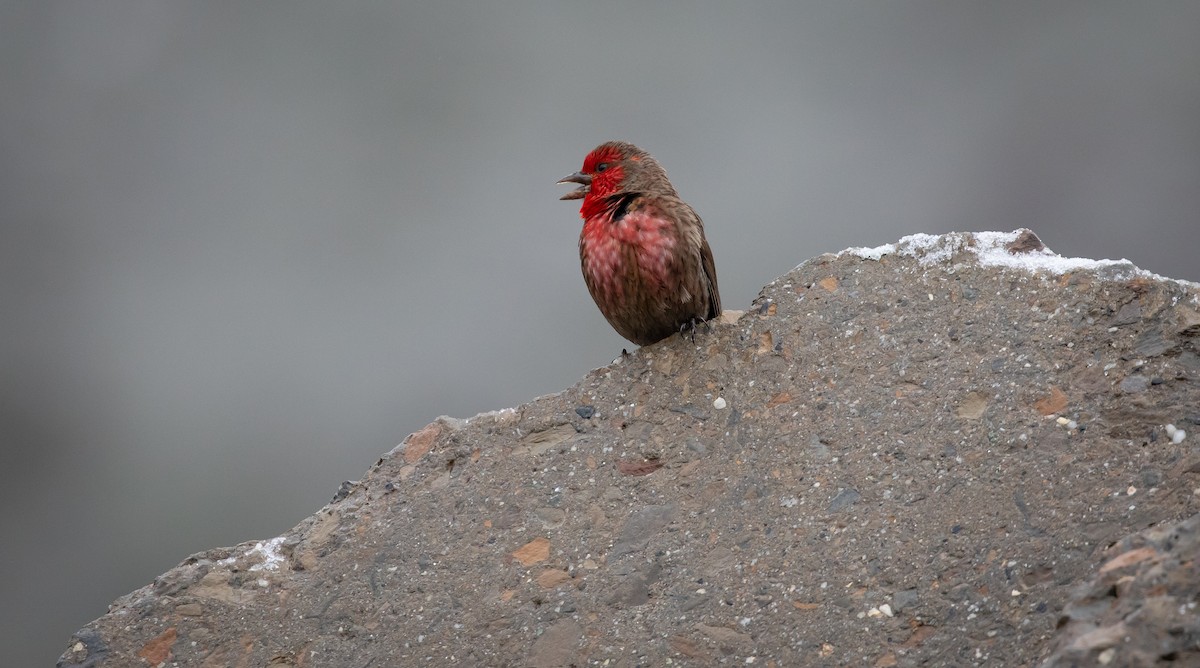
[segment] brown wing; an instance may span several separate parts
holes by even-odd
[[[720,317],[722,310],[718,289],[714,258],[707,239],[702,236],[701,255],[703,277],[707,282],[709,302],[708,307],[708,312],[705,318],[707,320]]]
[[[690,283],[687,287],[696,301],[691,303],[696,310],[686,317],[702,317],[707,321],[720,315],[721,307],[717,284],[715,264],[712,252],[704,233],[702,220],[692,207],[675,196],[661,198],[665,208],[679,223],[679,237],[685,240],[691,252],[684,255],[682,271]]]

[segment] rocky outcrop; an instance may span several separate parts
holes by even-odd
[[[621,357],[563,392],[464,420],[441,418],[412,435],[322,509],[279,538],[196,554],[115,605],[71,639],[60,666],[355,666],[432,665],[497,666],[806,665],[903,666],[1155,664],[1197,662],[1196,519],[1200,470],[1200,286],[1150,275],[1127,263],[1059,258],[1027,231],[908,237],[897,244],[815,257],[767,286],[745,314],[688,340],[676,336]]]

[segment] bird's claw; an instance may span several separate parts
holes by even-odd
[[[693,344],[695,343],[695,335],[698,323],[703,324],[707,332],[711,332],[713,328],[708,320],[694,317],[680,324],[680,333],[681,337],[688,336]]]

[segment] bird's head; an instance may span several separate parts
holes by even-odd
[[[636,146],[625,142],[611,141],[596,147],[585,158],[582,169],[561,179],[558,183],[576,183],[579,187],[563,195],[561,200],[584,199],[583,207],[587,208],[590,202],[596,202],[615,195],[637,193],[676,194],[662,168],[652,156]]]

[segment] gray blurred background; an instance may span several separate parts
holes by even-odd
[[[584,288],[577,260],[578,202],[559,202],[558,177],[578,169],[587,150],[607,139],[633,140],[656,155],[707,224],[726,308],[746,308],[759,287],[811,256],[856,245],[875,246],[914,232],[1032,228],[1062,255],[1128,259],[1161,275],[1200,280],[1200,2],[974,2],[578,3],[73,2],[0,2],[0,432],[0,642],[7,666],[51,665],[73,631],[105,612],[107,604],[199,550],[278,535],[315,510],[407,435],[441,414],[465,417],[563,389],[630,346],[606,326]]]

